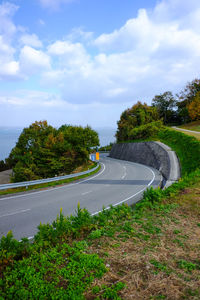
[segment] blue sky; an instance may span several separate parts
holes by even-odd
[[[0,126],[13,126],[22,127],[27,126],[36,120],[47,120],[51,125],[58,126],[64,124],[90,125],[95,128],[100,127],[116,127],[116,123],[124,109],[131,106],[139,100],[150,104],[153,97],[158,94],[170,90],[175,93],[181,90],[187,82],[200,77],[200,0],[163,0],[157,1],[147,0],[31,0],[0,1],[0,109],[1,114]]]

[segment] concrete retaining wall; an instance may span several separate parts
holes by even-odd
[[[167,187],[180,178],[180,165],[177,157],[175,152],[170,148],[164,144],[159,142],[143,142],[139,143],[128,143],[114,144],[112,148],[110,153],[110,157],[134,162],[139,163],[150,166],[160,171],[163,177],[163,186]]]

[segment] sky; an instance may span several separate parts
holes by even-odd
[[[80,125],[84,126],[89,125],[95,128],[115,128],[122,112],[139,101],[150,104],[153,97],[167,91],[180,92],[189,81],[200,77],[200,0],[194,0],[55,0],[12,0],[0,2],[0,126],[8,126],[25,127],[37,120],[47,120],[49,124],[57,127],[65,124]]]

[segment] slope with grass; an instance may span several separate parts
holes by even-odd
[[[200,132],[200,120],[196,121],[186,124],[180,126],[180,128],[186,129],[189,130],[196,131]]]
[[[14,240],[10,234],[0,240],[0,294],[3,299],[120,299],[166,299],[170,300],[187,299],[196,300],[200,299],[200,259],[199,255],[200,245],[199,239],[200,231],[200,174],[198,157],[193,155],[200,150],[200,143],[189,137],[184,138],[181,133],[166,130],[160,137],[163,141],[171,143],[171,147],[179,151],[183,174],[183,178],[164,191],[159,189],[153,190],[152,188],[145,192],[143,200],[132,207],[124,205],[105,210],[95,216],[91,216],[85,209],[78,207],[76,216],[64,217],[62,213],[52,224],[40,225],[39,230],[32,244],[25,239],[21,242]]]
[[[193,122],[179,126],[180,127],[174,127],[174,129],[182,132],[187,135],[193,136],[194,137],[199,140],[200,140],[200,121],[196,121],[194,122]]]

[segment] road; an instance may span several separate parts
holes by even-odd
[[[172,127],[172,128],[182,131],[193,133],[199,134],[200,136],[200,132],[199,131],[195,131],[186,129],[173,126]]]
[[[151,185],[155,187],[159,185],[161,178],[160,173],[156,170],[146,166],[129,162],[113,159],[102,155],[100,159],[102,167],[100,172],[88,178],[69,184],[52,188],[23,193],[5,197],[0,197],[0,237],[7,234],[8,230],[12,230],[14,237],[18,239],[25,237],[31,238],[37,231],[37,226],[41,223],[50,223],[55,220],[61,207],[64,215],[74,214],[79,201],[81,208],[87,208],[93,215],[102,210],[103,205],[106,209],[110,205],[117,205],[123,203],[132,203],[139,200],[144,190]]]

